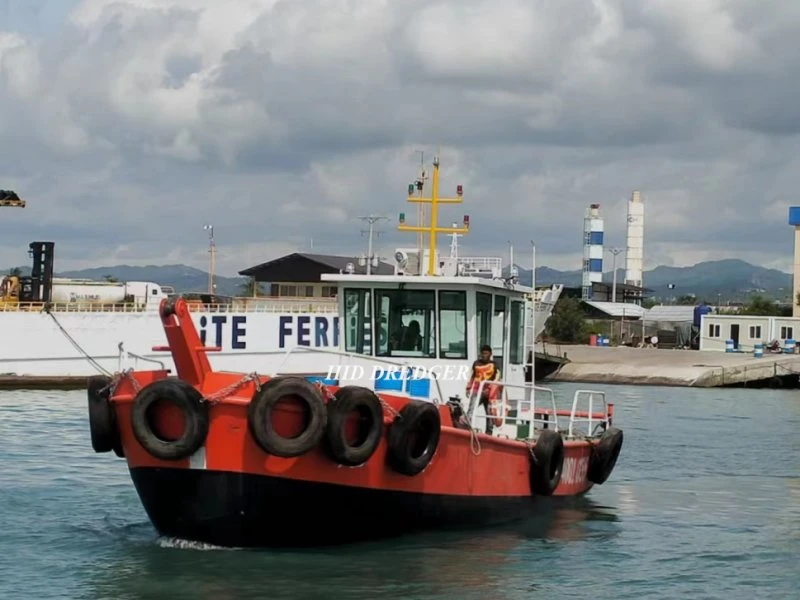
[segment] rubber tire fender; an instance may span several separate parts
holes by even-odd
[[[328,418],[328,413],[322,395],[316,387],[304,378],[291,376],[280,376],[272,379],[255,392],[248,407],[248,428],[258,446],[265,452],[275,456],[287,458],[295,457],[305,454],[319,444],[325,434]],[[284,438],[275,431],[272,425],[272,412],[277,403],[288,396],[294,396],[306,404],[310,414],[309,424],[299,436],[292,438]]]
[[[599,485],[604,483],[608,478],[612,472],[616,464],[623,442],[623,431],[617,428],[611,427],[604,432],[599,443],[592,447],[587,473],[588,480]]]
[[[345,386],[336,391],[334,395],[334,400],[328,402],[327,407],[328,418],[325,438],[327,451],[333,460],[343,465],[356,466],[363,464],[373,455],[383,436],[384,431],[383,416],[383,408],[379,398],[371,389],[359,386]],[[345,427],[349,414],[354,411],[358,411],[360,419],[364,419],[368,428],[363,440],[359,445],[351,445],[345,436]]]
[[[204,400],[202,394],[188,382],[171,377],[155,381],[142,388],[134,399],[131,415],[132,427],[134,436],[150,455],[163,460],[181,460],[194,454],[204,443],[208,434],[209,426],[208,404]],[[164,440],[158,437],[152,429],[147,418],[147,411],[156,401],[167,401],[177,406],[184,415],[184,433],[178,440]]]
[[[437,449],[441,433],[441,421],[439,412],[436,406],[429,402],[424,401],[412,400],[401,409],[398,415],[390,426],[387,438],[387,459],[391,468],[399,473],[410,476],[415,476],[424,470],[431,461]],[[420,448],[419,442],[420,438],[424,443],[421,453],[416,451]]]
[[[564,456],[564,443],[561,434],[551,429],[543,429],[539,436],[532,451],[530,479],[531,489],[535,495],[551,496],[560,482],[563,470]]]
[[[105,453],[113,450],[118,457],[124,457],[115,411],[109,401],[111,390],[110,386],[112,379],[104,374],[88,377],[87,384],[87,394],[90,434],[92,447],[96,453]]]

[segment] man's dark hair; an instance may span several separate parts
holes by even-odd
[[[485,344],[481,346],[480,350],[481,352],[488,351],[490,354],[492,351],[492,349],[490,345],[486,344]]]

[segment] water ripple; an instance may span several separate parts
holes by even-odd
[[[136,600],[163,598],[224,600],[244,598],[353,599],[412,598],[416,600],[526,599],[536,597],[603,598],[793,598],[800,581],[796,558],[800,553],[800,446],[796,441],[800,410],[796,394],[782,391],[710,390],[592,386],[606,390],[616,403],[616,421],[625,431],[625,447],[609,483],[595,488],[587,497],[563,503],[543,501],[540,515],[523,523],[496,529],[438,535],[426,534],[385,542],[331,549],[285,552],[227,549],[157,536],[139,502],[123,461],[110,454],[92,453],[83,392],[0,392],[0,532],[0,599],[48,598]],[[557,384],[556,392],[570,394],[577,386]]]

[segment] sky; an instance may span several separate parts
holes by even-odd
[[[98,266],[182,263],[207,268],[208,224],[214,225],[218,274],[227,275],[296,250],[356,256],[368,248],[361,215],[383,215],[375,248],[388,259],[397,247],[416,246],[416,235],[395,231],[400,211],[413,223],[417,207],[406,202],[407,185],[439,149],[442,194],[451,195],[463,184],[464,204],[441,208],[441,225],[470,216],[471,231],[459,241],[462,254],[507,256],[511,242],[518,265],[529,267],[531,242],[536,244],[538,264],[560,269],[581,268],[583,216],[589,204],[600,203],[608,246],[625,247],[626,203],[636,188],[645,202],[645,269],[732,257],[790,272],[794,245],[787,207],[800,201],[800,83],[800,3],[775,0],[291,0],[0,0],[0,189],[13,189],[28,202],[26,208],[0,208],[0,266],[27,265],[30,241],[55,241],[56,271]],[[439,246],[446,251],[450,239],[440,235]]]

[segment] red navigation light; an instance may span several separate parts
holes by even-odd
[[[400,213],[399,217],[399,221],[401,224],[405,222],[405,213]]]
[[[458,196],[462,196],[463,194],[463,186],[459,184],[458,186],[457,184],[457,194]]]
[[[410,196],[414,194],[414,184],[412,183],[411,182],[408,186],[408,195]]]
[[[463,221],[465,227],[469,228],[469,215],[464,215]]]

